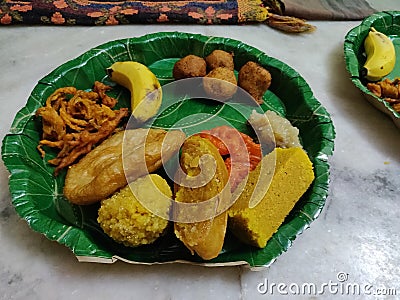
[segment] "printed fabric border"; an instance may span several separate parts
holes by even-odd
[[[263,6],[261,0],[230,0],[176,1],[100,1],[78,0],[33,0],[29,1],[7,0],[0,0],[0,25],[27,24],[56,25],[113,25],[137,23],[166,23],[164,22],[195,24],[234,24],[246,22],[261,22],[266,20],[268,12]]]

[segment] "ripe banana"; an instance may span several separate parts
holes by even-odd
[[[364,46],[367,59],[364,65],[362,70],[362,74],[367,80],[372,81],[377,81],[381,80],[384,76],[388,75],[393,69],[395,65],[396,60],[396,56],[395,49],[393,43],[388,36],[382,33],[377,31],[375,28],[371,27],[370,31],[364,42]]]
[[[138,123],[143,123],[156,115],[162,103],[162,91],[160,83],[154,73],[146,66],[138,62],[132,61],[124,61],[122,62],[116,62],[110,67],[107,70],[109,77],[115,82],[121,85],[129,90],[131,94],[131,108],[133,116]]]

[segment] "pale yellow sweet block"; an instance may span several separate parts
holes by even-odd
[[[267,242],[277,230],[299,199],[306,191],[314,179],[313,166],[306,153],[302,148],[277,148],[271,153],[264,157],[256,169],[249,174],[247,183],[242,193],[236,202],[229,210],[229,225],[230,229],[238,238],[244,242],[261,248],[265,247]],[[263,163],[270,163],[271,159],[268,158],[272,155],[276,155],[276,162],[275,171],[270,185],[268,190],[259,203],[254,208],[249,208],[249,203],[260,174]]]

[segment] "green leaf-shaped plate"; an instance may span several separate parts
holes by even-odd
[[[289,66],[240,41],[225,38],[175,32],[170,33],[164,32],[134,38],[112,41],[94,48],[74,59],[65,63],[40,80],[32,92],[25,107],[18,112],[9,133],[5,136],[2,146],[2,157],[10,173],[9,186],[13,205],[20,216],[25,219],[33,230],[43,233],[48,239],[56,241],[70,248],[80,261],[113,262],[118,259],[134,263],[164,263],[174,261],[196,263],[208,265],[232,265],[247,264],[252,267],[269,265],[283,252],[289,248],[292,242],[319,214],[324,205],[328,193],[329,173],[328,156],[332,154],[335,134],[333,124],[327,111],[314,97],[310,88],[303,78]],[[258,249],[239,243],[231,234],[227,234],[223,250],[217,258],[206,262],[191,254],[174,236],[171,230],[151,245],[134,248],[128,248],[114,242],[104,235],[96,221],[98,205],[82,207],[70,204],[63,196],[64,171],[57,177],[53,177],[53,169],[46,161],[56,154],[50,151],[43,160],[36,149],[41,135],[41,121],[35,117],[35,111],[44,104],[47,97],[57,88],[73,85],[79,89],[90,89],[96,79],[112,85],[106,73],[106,68],[116,61],[133,60],[146,64],[164,84],[172,81],[172,67],[179,58],[189,54],[205,56],[215,49],[221,49],[234,53],[235,66],[238,70],[248,60],[256,61],[271,72],[273,80],[269,91],[264,95],[265,103],[262,107],[264,110],[271,109],[286,117],[299,128],[302,142],[314,165],[315,181],[290,214],[278,231],[263,249]],[[239,116],[236,119],[229,109],[224,109],[223,104],[212,104],[222,106],[218,110],[220,117],[232,120],[237,128],[246,128],[246,119]],[[118,106],[129,106],[129,95],[127,91],[114,84],[113,95],[119,99]],[[177,112],[180,116],[192,112],[211,111],[207,105],[192,103],[186,111],[183,105]]]
[[[364,41],[368,34],[372,26],[378,31],[383,33],[390,37],[395,47],[396,55],[396,63],[393,71],[384,78],[388,78],[392,80],[397,77],[400,77],[400,11],[388,11],[376,13],[364,19],[361,24],[353,28],[346,34],[344,42],[344,54],[346,67],[355,86],[361,90],[365,98],[378,109],[390,116],[396,125],[400,128],[400,113],[396,112],[387,102],[375,95],[367,89],[365,80],[361,76],[360,72],[366,60],[364,45]]]

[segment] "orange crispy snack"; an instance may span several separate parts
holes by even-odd
[[[55,171],[56,176],[60,170],[74,163],[83,155],[91,151],[95,146],[106,138],[115,131],[124,117],[128,115],[128,108],[123,108],[116,110],[111,109],[116,105],[117,100],[105,94],[111,88],[96,80],[92,91],[87,92],[71,87],[59,88],[53,94],[49,96],[44,107],[39,108],[35,113],[42,118],[43,136],[37,147],[43,158],[46,153],[41,146],[46,146],[60,149],[55,159],[49,160],[49,163],[56,166]]]

